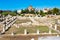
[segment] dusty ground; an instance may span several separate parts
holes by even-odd
[[[22,34],[16,35],[11,36],[13,35],[7,35],[9,34],[0,36],[0,40],[31,40],[33,38],[36,40],[38,40],[38,37],[42,37],[43,35],[43,37],[50,36],[57,36],[57,34],[39,34],[41,35],[32,34],[28,35],[30,34],[26,35],[22,35],[24,34],[20,35]],[[60,35],[59,33],[58,35]]]
[[[36,40],[38,40],[36,35],[34,36],[28,35],[30,36],[4,36],[1,38],[0,39],[1,40],[31,40],[33,38]]]

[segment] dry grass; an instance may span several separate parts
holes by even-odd
[[[49,32],[49,28],[46,26],[41,26],[29,27],[23,27],[17,28],[13,26],[5,33],[7,34],[11,34],[13,32],[17,34],[24,34],[24,29],[27,29],[27,32],[32,33],[36,33],[37,29],[39,29],[40,33],[44,33],[44,32],[48,33]],[[52,30],[52,33],[56,33],[56,31]]]

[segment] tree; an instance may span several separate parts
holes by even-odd
[[[40,9],[40,14],[41,16],[45,16],[46,14],[41,10]]]
[[[32,10],[28,13],[35,14],[35,12],[36,11]]]
[[[15,13],[17,13],[17,10],[12,11]]]
[[[8,14],[8,12],[2,12],[2,15],[7,16]]]
[[[4,11],[0,10],[0,14],[1,13]]]
[[[24,13],[28,13],[30,11],[27,9],[23,10],[22,8],[21,10],[21,14]]]
[[[27,9],[23,10],[22,8],[21,13],[28,13],[35,14],[35,10],[28,11],[30,10]]]
[[[23,13],[23,9],[21,9],[21,15]]]
[[[16,16],[17,14],[14,12],[10,12],[8,13],[12,16]]]
[[[27,9],[25,9],[25,13],[29,13],[29,10]]]
[[[52,11],[50,10],[46,13],[48,14],[52,14]]]
[[[52,11],[53,14],[59,14],[59,9],[57,8],[53,8]]]

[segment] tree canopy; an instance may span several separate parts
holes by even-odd
[[[53,14],[60,15],[60,9],[58,8],[54,8],[45,13],[44,13],[43,9],[42,11],[41,9],[39,13],[38,10],[34,10],[36,9],[29,11],[28,8],[25,9],[23,9],[25,10],[21,9],[21,14],[19,14],[18,15],[17,10],[11,11],[4,11],[0,10],[0,14],[5,15],[5,16],[9,14],[13,16],[19,15],[23,14],[21,15],[25,14],[29,14],[27,13],[33,14],[37,14],[38,15],[39,14],[43,16],[50,14]]]
[[[59,10],[60,11],[58,8],[53,8],[52,11],[53,14],[59,14]]]

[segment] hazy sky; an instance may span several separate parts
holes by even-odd
[[[60,8],[60,0],[0,0],[0,10],[15,10],[27,8],[30,4],[31,5],[35,8],[40,8],[38,9],[47,8],[51,8],[55,7]]]

